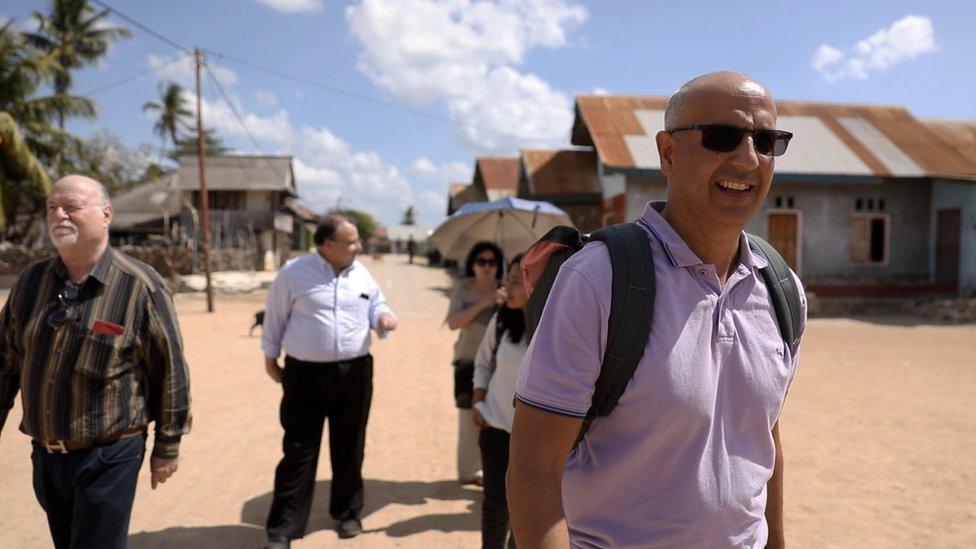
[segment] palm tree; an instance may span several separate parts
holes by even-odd
[[[25,203],[36,203],[49,193],[51,185],[49,176],[24,142],[14,119],[8,113],[0,111],[0,176],[0,225],[3,229],[4,240],[11,238],[21,205]],[[28,216],[26,225],[20,232],[20,236],[26,233],[32,223],[38,216]]]
[[[190,130],[193,112],[189,109],[183,88],[178,84],[171,82],[164,87],[161,82],[159,88],[160,98],[159,102],[150,101],[145,103],[142,108],[143,112],[151,111],[158,112],[159,116],[153,128],[154,133],[160,137],[162,152],[167,135],[175,148],[178,143],[180,130]]]
[[[23,129],[24,137],[30,149],[43,159],[51,157],[56,152],[52,144],[56,141],[69,142],[74,138],[50,124],[51,118],[62,112],[73,115],[94,116],[94,106],[89,99],[66,94],[38,96],[34,95],[40,85],[53,76],[60,68],[51,55],[29,45],[22,34],[13,27],[13,21],[0,27],[0,110],[10,113]]]
[[[175,150],[168,154],[172,160],[179,161],[180,156],[196,156],[198,153],[198,141],[199,137],[197,132],[193,131],[192,133],[181,139],[177,140]],[[232,150],[225,145],[221,137],[217,135],[216,130],[209,128],[204,128],[205,156],[220,156]]]
[[[30,44],[50,54],[59,66],[54,75],[54,91],[57,96],[64,97],[72,84],[72,71],[90,64],[96,64],[101,57],[107,53],[111,41],[120,38],[128,38],[131,34],[128,28],[110,26],[107,21],[108,10],[98,12],[85,0],[52,0],[52,10],[48,16],[35,11],[32,15],[38,24],[38,32],[26,34]],[[58,108],[58,127],[63,130],[66,116],[78,114],[62,106]]]

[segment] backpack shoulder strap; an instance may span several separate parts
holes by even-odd
[[[795,355],[799,342],[799,335],[802,330],[802,315],[799,292],[791,271],[787,263],[775,248],[763,239],[755,235],[747,233],[748,238],[751,249],[765,258],[768,264],[761,272],[769,291],[776,315],[782,338],[790,346],[791,355]]]
[[[609,414],[614,408],[632,376],[642,356],[649,337],[652,322],[655,291],[655,279],[653,259],[646,232],[635,223],[621,223],[595,231],[589,239],[604,242],[608,250],[612,269],[611,302],[607,334],[607,342],[600,373],[596,382],[592,402],[577,441],[581,440],[595,417]]]

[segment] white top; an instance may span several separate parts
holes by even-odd
[[[507,332],[502,335],[497,352],[493,371],[492,366],[492,351],[496,345],[496,332],[497,314],[491,318],[475,358],[474,389],[487,389],[486,399],[473,405],[479,411],[489,426],[511,432],[514,414],[514,401],[516,384],[523,359],[527,350],[527,334],[523,334],[522,341],[513,344]]]
[[[371,342],[369,328],[377,328],[380,315],[391,311],[379,286],[362,264],[357,261],[337,275],[329,264],[317,251],[287,262],[280,270],[268,295],[263,329],[262,348],[266,356],[278,358],[283,350],[286,354],[299,360],[315,362],[331,362],[356,358],[368,354]]]

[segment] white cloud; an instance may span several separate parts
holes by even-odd
[[[512,67],[520,65],[529,51],[538,47],[554,49],[566,46],[568,33],[587,18],[587,10],[566,0],[459,0],[440,2],[417,0],[365,0],[345,10],[351,31],[364,47],[356,65],[363,74],[401,99],[417,103],[444,101],[455,120],[455,131],[466,145],[480,151],[512,151],[520,146],[560,143],[568,129],[557,125],[571,122],[570,101],[565,95],[553,90],[535,75],[521,73]],[[513,127],[512,119],[501,118],[510,114],[523,115]]]
[[[595,95],[601,96],[610,95],[611,92],[607,89],[599,86],[593,89],[592,94]]]
[[[288,14],[306,12],[316,12],[321,10],[323,6],[321,0],[256,0],[260,3],[282,13]]]
[[[175,81],[188,89],[193,89],[195,85],[195,64],[193,58],[182,54],[177,54],[180,58],[158,56],[150,53],[145,60],[148,66],[153,69],[160,79]],[[234,85],[238,80],[237,74],[232,70],[217,64],[211,60],[206,62],[223,87]],[[204,81],[209,77],[204,69],[202,73]]]
[[[276,95],[269,91],[260,90],[255,93],[255,98],[258,108],[272,108],[278,105],[278,99]]]
[[[449,109],[455,120],[464,121],[456,125],[457,134],[463,143],[472,148],[495,152],[512,152],[519,148],[543,147],[565,143],[573,120],[571,99],[562,93],[552,90],[549,85],[534,75],[524,75],[508,67],[500,67],[491,71],[482,86],[465,97],[449,101]]]
[[[421,157],[414,160],[410,166],[411,171],[420,178],[426,181],[445,184],[469,181],[471,180],[473,169],[469,164],[460,161],[456,161],[439,165],[434,164],[431,160],[425,157]]]
[[[938,51],[939,48],[935,41],[933,24],[928,17],[909,15],[893,23],[890,27],[878,31],[860,41],[846,54],[842,51],[827,44],[822,44],[811,59],[811,65],[828,83],[845,79],[866,81],[872,73],[882,72],[896,65],[916,58],[921,55]]]

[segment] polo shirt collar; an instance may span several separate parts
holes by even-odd
[[[639,220],[661,243],[668,258],[674,267],[689,267],[703,264],[703,262],[690,248],[663,217],[661,214],[667,203],[666,201],[652,201],[647,203]],[[740,234],[740,245],[739,263],[752,270],[765,268],[768,264],[766,260],[751,250],[745,231]]]

